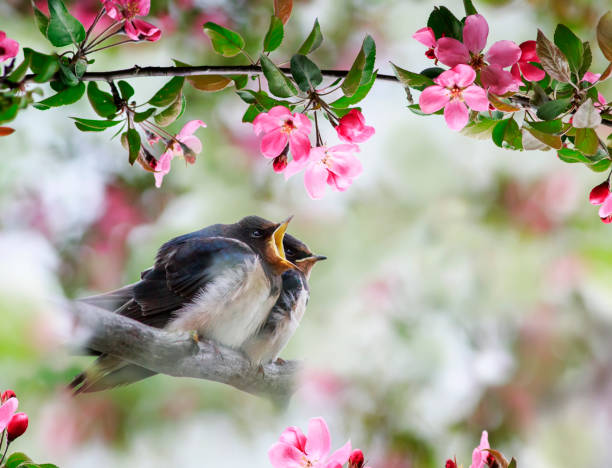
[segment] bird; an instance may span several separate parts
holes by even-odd
[[[280,295],[283,272],[298,268],[285,257],[283,239],[291,217],[280,223],[274,223],[257,216],[248,216],[233,224],[217,224],[171,239],[159,249],[153,266],[141,273],[141,280],[109,293],[80,299],[85,303],[111,310],[145,324],[170,331],[188,331],[227,347],[240,349],[244,342],[260,329]],[[76,377],[69,385],[75,394],[102,390],[133,382],[155,374],[147,369],[133,365],[113,356],[101,354],[92,367]]]
[[[298,269],[288,270],[282,274],[282,288],[280,296],[268,315],[262,327],[243,344],[242,349],[252,363],[261,367],[263,364],[276,361],[282,364],[283,360],[279,360],[279,355],[295,332],[305,312],[310,293],[308,282],[312,269],[317,262],[325,259],[328,257],[313,254],[303,242],[290,234],[286,234],[283,243],[287,259],[296,265]]]

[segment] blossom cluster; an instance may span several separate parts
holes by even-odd
[[[486,430],[482,432],[479,445],[472,451],[472,461],[469,468],[506,468],[512,465],[512,468],[516,468],[517,464],[514,458],[509,462],[505,459],[501,453],[495,450],[491,449],[488,438],[488,433]],[[446,460],[445,468],[457,468],[461,465],[457,464],[456,458]]]
[[[22,412],[17,412],[19,403],[14,391],[10,390],[5,390],[0,396],[0,434],[2,434],[0,441],[0,449],[5,436],[7,440],[5,450],[0,452],[0,461],[1,465],[9,445],[16,439],[26,432],[28,425],[28,418],[26,414]]]

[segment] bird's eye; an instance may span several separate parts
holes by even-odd
[[[252,230],[251,237],[254,238],[259,238],[263,236],[263,232],[259,230],[254,230],[253,232]]]
[[[296,253],[295,252],[293,249],[289,248],[287,248],[283,249],[285,250],[285,254],[288,256],[292,256]]]

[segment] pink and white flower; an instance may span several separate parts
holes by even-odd
[[[16,411],[18,407],[18,401],[16,397],[12,397],[0,406],[0,433],[6,429]]]
[[[436,55],[435,50],[437,43],[432,27],[424,27],[415,32],[411,37],[419,42],[429,48],[424,54],[429,58],[435,60],[436,65],[438,61]]]
[[[590,203],[594,205],[601,205],[598,213],[602,222],[608,224],[612,223],[612,193],[610,190],[609,181],[606,180],[591,190],[589,197]]]
[[[263,135],[260,146],[262,154],[267,158],[272,159],[280,155],[289,143],[289,149],[295,161],[302,161],[307,159],[311,146],[309,136],[311,129],[311,123],[306,115],[299,113],[292,114],[289,109],[283,106],[275,106],[266,113],[261,113],[253,120],[254,130],[256,135]]]
[[[0,31],[0,62],[13,58],[17,55],[19,48],[18,42],[14,40],[7,37],[5,31]]]
[[[487,431],[483,431],[481,437],[480,443],[474,450],[472,456],[472,462],[469,468],[484,468],[488,466],[486,461],[489,454],[488,450],[490,447],[488,439],[488,435]]]
[[[157,41],[161,36],[161,30],[152,24],[135,17],[140,16],[145,16],[149,14],[150,8],[150,0],[101,0],[109,17],[117,21],[126,20],[124,28],[127,36],[136,41],[142,40],[153,41]]]
[[[444,116],[448,127],[454,130],[460,130],[468,123],[469,117],[468,106],[472,109],[479,111],[486,111],[489,107],[489,102],[486,93],[483,88],[473,84],[476,77],[475,71],[468,65],[460,64],[444,72],[434,79],[435,85],[425,88],[419,97],[419,104],[422,111],[429,114],[444,108]]]
[[[514,42],[506,40],[495,42],[484,55],[483,51],[487,41],[489,30],[488,23],[482,15],[477,14],[466,17],[463,32],[463,43],[453,38],[445,37],[439,39],[435,49],[435,53],[439,61],[448,66],[453,67],[459,64],[468,64],[475,70],[481,72],[481,80],[484,87],[495,94],[502,95],[510,91],[517,91],[518,87],[510,72],[502,69],[516,64],[521,55],[521,49]]]
[[[588,71],[583,76],[582,80],[594,84],[598,82],[602,74],[594,73]],[[602,107],[606,105],[606,100],[602,93],[598,91],[598,102],[594,103],[595,108]]]
[[[323,146],[312,148],[307,159],[298,161],[294,160],[289,163],[284,172],[286,180],[287,179],[304,169],[304,183],[309,196],[313,199],[323,198],[327,184],[337,191],[345,191],[352,183],[354,179],[362,173],[361,161],[353,154],[359,151],[359,147],[355,144],[347,143],[328,147]]]
[[[531,40],[520,43],[521,54],[519,59],[511,68],[511,73],[518,85],[522,85],[521,75],[528,81],[540,81],[546,76],[545,72],[531,63],[540,63],[540,61],[536,51],[536,41]]]
[[[361,112],[357,109],[352,109],[339,120],[339,124],[335,128],[340,139],[346,142],[353,143],[359,143],[367,141],[375,132],[374,127],[365,125],[365,119]]]
[[[304,435],[298,427],[288,427],[281,435],[278,442],[271,447],[268,453],[271,464],[275,468],[340,468],[348,461],[351,451],[351,445],[350,441],[330,455],[331,441],[328,426],[322,418],[312,418],[309,423],[308,436]]]

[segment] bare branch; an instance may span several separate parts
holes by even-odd
[[[210,380],[227,384],[246,392],[268,398],[278,405],[286,405],[295,390],[295,379],[301,367],[300,362],[286,361],[281,364],[271,363],[260,368],[252,366],[242,353],[204,340],[197,341],[188,333],[172,333],[145,325],[131,319],[85,303],[75,302],[70,305],[69,310],[75,316],[76,326],[85,332],[87,339],[83,345],[95,351],[112,355],[156,372],[178,377],[189,377]]]

